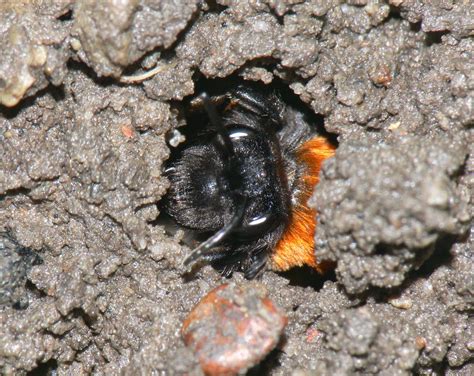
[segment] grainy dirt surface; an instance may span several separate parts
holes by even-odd
[[[157,0],[91,1],[4,1],[0,1],[0,286],[0,369],[2,374],[175,374],[202,375],[196,356],[185,346],[180,333],[183,320],[202,297],[225,280],[209,266],[183,278],[180,263],[189,249],[181,245],[182,231],[170,236],[161,222],[157,204],[169,185],[160,173],[170,151],[166,140],[175,128],[183,124],[182,99],[193,95],[197,86],[216,78],[261,81],[262,85],[274,83],[291,89],[310,110],[324,118],[324,127],[339,138],[338,154],[326,164],[312,202],[319,211],[316,250],[318,257],[337,261],[335,275],[324,278],[303,270],[282,274],[266,272],[258,282],[289,320],[277,349],[249,374],[294,375],[470,375],[474,374],[474,271],[473,248],[474,134],[474,4],[469,1],[259,1],[177,1]],[[158,65],[159,73],[143,83],[125,83],[124,76],[139,75]],[[246,287],[248,283],[236,272],[232,282]]]

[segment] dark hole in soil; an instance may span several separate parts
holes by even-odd
[[[427,46],[430,46],[434,44],[438,44],[442,42],[442,37],[450,32],[446,30],[445,31],[427,32],[425,38],[425,42]]]
[[[459,240],[459,236],[447,235],[446,236],[440,237],[435,244],[434,249],[432,254],[423,264],[418,270],[414,272],[418,276],[422,278],[427,278],[437,269],[443,265],[448,265],[453,257],[449,251],[453,247],[454,243]]]
[[[27,376],[56,376],[57,374],[57,364],[56,360],[52,359],[44,363],[39,364],[38,367],[27,373]]]
[[[65,13],[58,17],[58,20],[63,21],[63,22],[72,20],[73,16],[73,13],[72,8]]]
[[[294,268],[286,272],[278,273],[289,280],[291,286],[297,286],[305,288],[310,287],[316,290],[320,290],[323,286],[325,282],[329,280],[336,281],[336,276],[334,270],[328,270],[323,276],[311,268],[307,266],[300,267]]]
[[[315,134],[322,135],[330,139],[333,143],[337,145],[336,137],[326,132],[324,128],[324,118],[322,115],[314,114],[287,85],[282,80],[275,78],[271,84],[267,85],[249,81],[245,81],[236,76],[224,79],[216,79],[210,80],[200,77],[196,77],[196,85],[195,96],[187,98],[181,103],[175,105],[182,111],[182,115],[185,120],[186,125],[178,130],[186,137],[186,141],[176,147],[171,149],[171,156],[168,165],[174,161],[189,144],[188,144],[202,128],[207,126],[207,121],[203,121],[203,112],[191,108],[191,101],[198,95],[204,92],[210,97],[218,96],[226,93],[239,85],[244,85],[262,93],[275,93],[287,105],[292,107],[302,114],[305,121],[310,124]],[[306,287],[310,286],[316,289],[321,288],[325,280],[330,279],[335,279],[334,273],[323,278],[311,269],[303,267],[281,274],[291,280],[291,284]],[[175,233],[179,228],[166,212],[166,208],[163,201],[158,204],[160,211],[160,216],[154,224],[163,225],[170,235]],[[211,233],[200,234],[190,231],[186,231],[184,242],[192,248],[209,237]],[[271,62],[266,61],[267,67]]]

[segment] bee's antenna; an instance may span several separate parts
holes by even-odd
[[[242,195],[238,198],[242,199],[241,203],[237,206],[237,210],[234,214],[230,222],[222,228],[212,236],[202,243],[189,254],[183,261],[183,265],[187,267],[199,259],[204,258],[211,253],[208,252],[212,248],[216,246],[230,234],[235,227],[237,225],[241,222],[245,211],[247,201],[247,197],[244,195]]]
[[[199,95],[202,101],[205,109],[208,115],[210,121],[214,129],[217,133],[217,142],[223,152],[229,157],[234,157],[235,153],[232,143],[226,131],[221,118],[217,113],[215,106],[209,98],[208,93],[204,92]]]

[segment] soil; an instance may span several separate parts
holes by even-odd
[[[5,1],[0,4],[0,311],[0,369],[2,374],[153,374],[203,374],[196,357],[185,345],[180,332],[184,319],[204,295],[227,280],[209,266],[184,277],[181,262],[190,249],[183,245],[183,229],[171,234],[161,217],[158,204],[169,186],[161,171],[172,147],[182,139],[177,127],[185,127],[184,104],[198,89],[221,82],[259,81],[264,91],[281,88],[312,113],[340,143],[335,157],[327,162],[311,203],[319,210],[316,249],[317,258],[336,261],[335,273],[323,277],[304,269],[279,274],[267,270],[257,282],[248,282],[237,272],[230,279],[238,285],[264,289],[271,300],[287,314],[288,322],[278,347],[248,374],[290,375],[474,375],[474,264],[473,259],[474,125],[474,5],[468,1],[293,1],[239,1],[129,0],[119,1]],[[157,67],[155,74],[145,80],[141,75]]]

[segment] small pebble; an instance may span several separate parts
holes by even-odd
[[[388,302],[393,306],[397,308],[406,310],[411,308],[413,306],[413,302],[411,299],[407,298],[393,298],[395,299],[390,299]]]
[[[423,337],[417,336],[415,339],[416,346],[419,350],[423,350],[426,347],[427,343],[425,338]]]
[[[198,358],[203,371],[208,375],[233,375],[244,372],[260,362],[278,343],[281,335],[287,323],[287,319],[283,312],[274,305],[270,299],[266,297],[266,292],[256,284],[241,286],[234,284],[223,284],[210,292],[197,304],[185,320],[182,329],[182,334],[186,345],[192,349]]]

